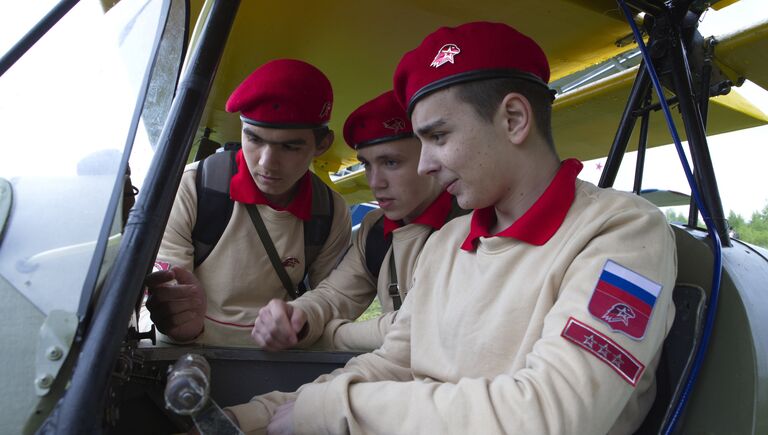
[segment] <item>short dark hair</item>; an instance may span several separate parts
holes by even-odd
[[[315,140],[315,145],[318,146],[326,137],[329,134],[330,130],[328,126],[324,126],[320,127],[314,128],[312,130]]]
[[[490,123],[503,99],[506,95],[513,92],[521,94],[531,103],[535,125],[539,132],[554,151],[554,143],[551,126],[552,100],[553,102],[552,92],[548,87],[526,80],[515,78],[494,78],[467,82],[455,85],[456,96],[462,101],[472,106],[481,119]]]

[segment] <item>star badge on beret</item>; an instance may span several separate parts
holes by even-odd
[[[528,81],[546,87],[550,76],[549,65],[545,54],[535,41],[505,23],[481,22],[473,22],[454,27],[442,27],[426,37],[419,46],[404,55],[397,66],[393,80],[395,97],[409,116],[412,112],[416,103],[425,96],[444,88],[471,81],[501,78],[511,78]],[[431,63],[427,66],[428,59],[432,59]]]
[[[384,122],[383,125],[385,128],[393,130],[395,134],[399,133],[400,131],[405,130],[406,126],[404,121],[400,118],[393,118]]]
[[[413,136],[413,129],[405,111],[395,98],[393,91],[388,91],[363,104],[349,115],[344,125],[344,139],[349,146],[356,150],[373,145],[402,139]]]
[[[448,62],[454,64],[454,57],[461,52],[458,46],[454,44],[445,44],[438,52],[430,65],[432,67],[437,68]]]
[[[332,104],[330,101],[326,101],[323,106],[319,115],[320,118],[327,118],[330,114],[332,108]]]

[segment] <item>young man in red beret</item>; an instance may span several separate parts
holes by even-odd
[[[473,215],[455,219],[429,239],[418,261],[411,291],[381,349],[351,360],[346,367],[300,389],[297,399],[278,408],[269,425],[269,433],[522,433],[627,434],[636,431],[654,400],[656,367],[664,338],[675,316],[671,298],[676,276],[676,254],[673,233],[657,208],[633,195],[596,187],[576,178],[582,163],[558,158],[549,131],[551,96],[546,84],[549,77],[548,63],[537,43],[506,25],[482,22],[437,30],[401,60],[395,75],[395,94],[410,113],[414,129],[422,143],[419,172],[435,176],[464,208],[475,208]],[[265,408],[258,397],[252,402],[232,409],[246,431],[266,426],[264,421],[247,421],[250,412],[258,414]]]
[[[242,150],[236,153],[236,169],[229,182],[229,196],[234,203],[231,216],[215,246],[200,264],[195,264],[195,249],[193,231],[198,216],[197,163],[190,164],[184,172],[158,255],[158,261],[174,266],[169,270],[153,273],[146,279],[150,296],[146,305],[157,328],[174,342],[194,342],[215,345],[254,346],[250,333],[259,309],[275,298],[285,299],[307,275],[312,287],[327,276],[349,244],[351,223],[347,207],[340,195],[328,190],[327,199],[331,224],[324,241],[311,265],[305,256],[307,223],[311,223],[315,189],[327,189],[309,170],[312,160],[327,150],[333,141],[333,132],[328,129],[333,97],[330,83],[323,73],[312,65],[298,60],[280,59],[264,64],[247,77],[231,95],[226,106],[227,112],[239,112],[242,123]],[[270,259],[269,248],[274,248],[275,262]],[[267,234],[259,234],[258,221]]]
[[[395,318],[396,313],[409,290],[416,260],[428,237],[453,217],[467,213],[457,207],[435,178],[417,173],[421,144],[415,137],[406,113],[396,100],[393,92],[389,91],[362,105],[347,118],[344,127],[344,136],[347,144],[357,151],[357,156],[364,166],[369,186],[380,207],[365,216],[353,240],[353,245],[335,270],[311,291],[291,303],[277,298],[261,309],[253,330],[253,337],[257,344],[269,350],[279,350],[294,346],[303,347],[314,343],[321,348],[370,351],[380,347]],[[384,315],[364,322],[352,322],[362,313],[378,293]]]

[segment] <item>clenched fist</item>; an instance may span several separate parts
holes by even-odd
[[[174,266],[169,270],[155,272],[148,275],[145,281],[149,295],[145,306],[150,312],[152,321],[156,325],[158,330],[175,340],[184,342],[194,340],[203,332],[207,301],[205,292],[194,274],[178,266]]]
[[[303,311],[288,304],[284,301],[280,299],[273,299],[264,307],[260,309],[251,334],[257,345],[267,350],[273,351],[285,349],[294,346],[299,340],[299,335],[307,321],[307,316]]]

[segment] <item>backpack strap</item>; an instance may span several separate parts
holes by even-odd
[[[330,234],[332,226],[334,213],[334,198],[330,187],[326,184],[315,174],[310,172],[312,187],[312,208],[310,220],[304,222],[304,239],[305,261],[304,278],[303,282],[299,284],[298,289],[299,295],[303,294],[308,288],[308,279],[309,267],[312,265],[319,255]]]
[[[237,148],[216,153],[199,162],[195,181],[197,194],[197,218],[192,233],[194,252],[194,267],[199,266],[207,257],[216,245],[231,218],[234,204],[230,197],[230,184],[232,176],[237,172],[236,158]],[[306,281],[309,268],[317,258],[329,236],[333,222],[334,202],[330,187],[314,174],[310,172],[312,185],[312,206],[311,219],[304,222],[305,268],[304,275]],[[303,293],[307,287],[303,282],[299,287],[299,294]]]
[[[383,215],[377,221],[371,228],[366,238],[365,255],[366,266],[370,274],[377,280],[385,256],[391,245],[391,238],[384,238],[383,221]],[[470,213],[472,210],[465,210],[459,207],[456,198],[452,196],[451,209],[446,218],[446,223],[455,218]],[[394,283],[398,281],[391,277],[390,281]]]
[[[399,284],[397,275],[395,257],[394,247],[393,245],[389,261],[390,271],[390,281],[388,287],[388,293],[391,298],[393,302],[393,310],[398,311],[402,303],[400,292]],[[434,230],[429,233],[431,234]]]
[[[194,267],[197,268],[207,257],[216,245],[224,231],[232,215],[234,203],[230,198],[230,182],[233,175],[237,172],[236,151],[226,151],[213,154],[199,162],[195,182],[197,197],[197,210],[195,226],[192,231],[192,237],[194,249]]]
[[[371,228],[366,236],[365,255],[366,266],[370,274],[374,277],[374,281],[378,279],[379,273],[385,256],[391,245],[391,238],[384,238],[384,216],[381,216]]]
[[[254,226],[267,253],[268,257],[284,288],[292,299],[296,299],[299,295],[284,267],[277,252],[273,242],[255,204],[246,204],[245,206],[248,212]]]

